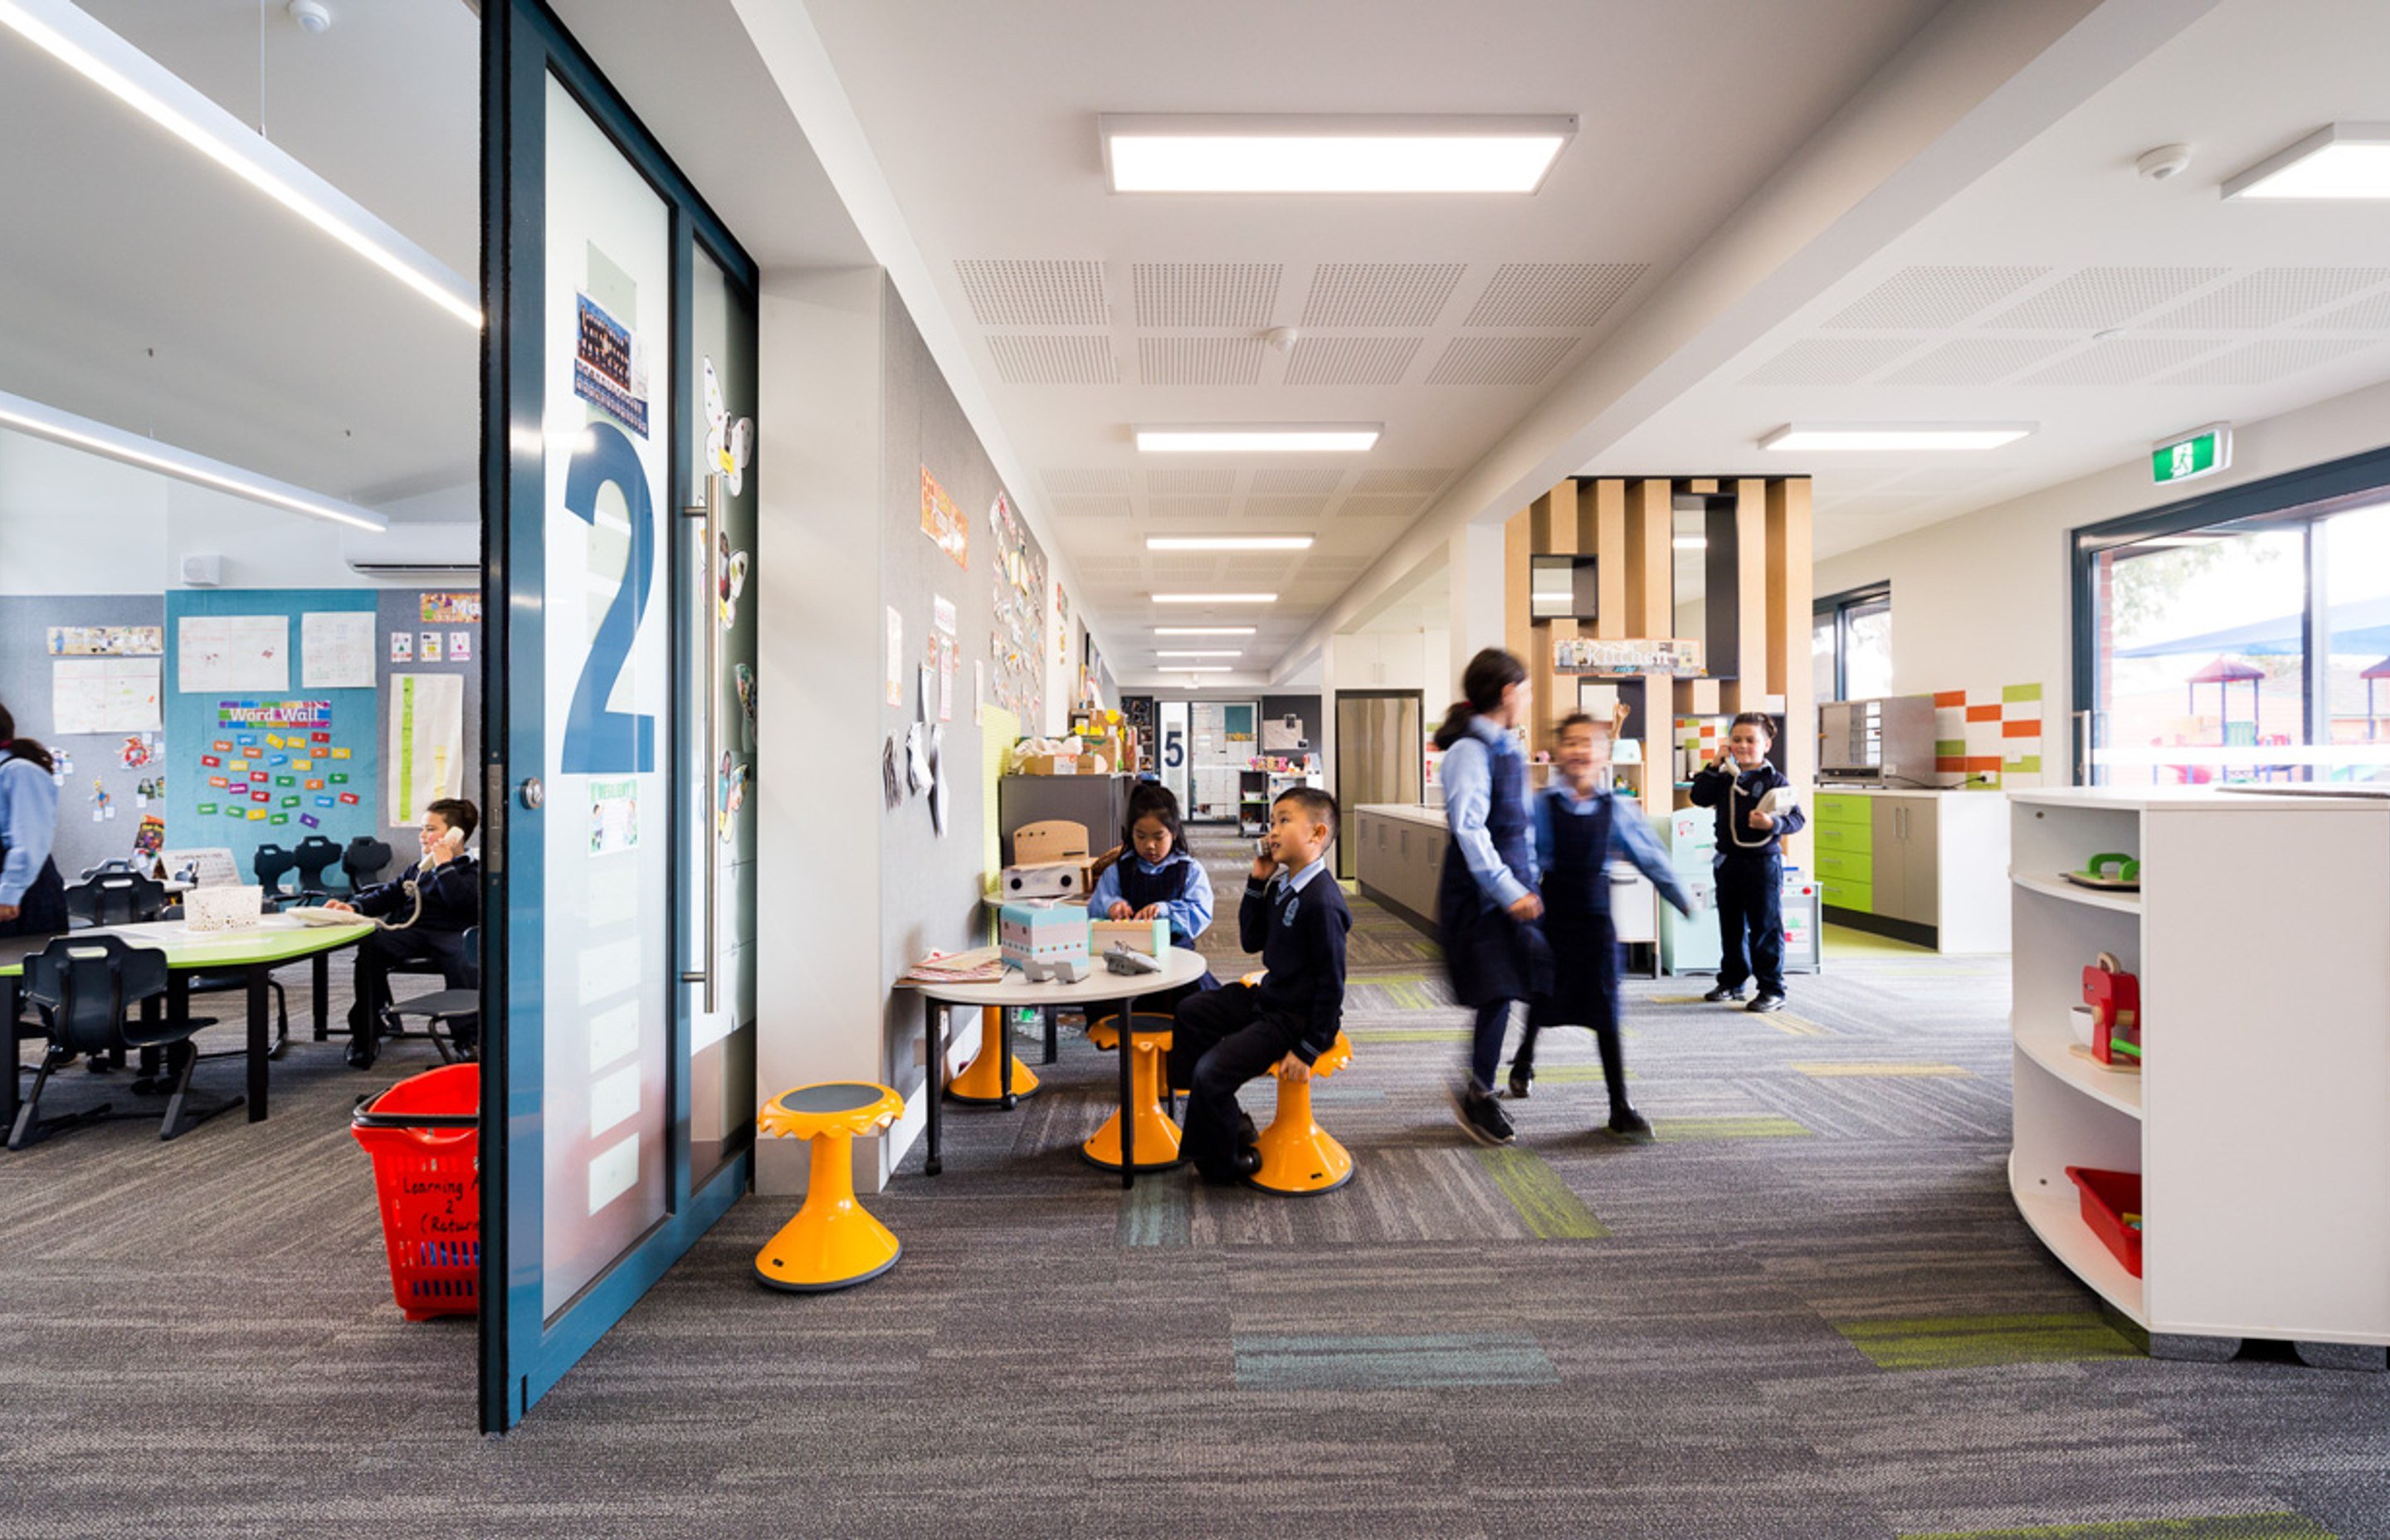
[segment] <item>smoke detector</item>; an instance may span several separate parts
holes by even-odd
[[[2152,149],[2138,158],[2136,168],[2140,177],[2154,182],[2162,182],[2172,179],[2189,167],[2192,157],[2191,146],[2178,142]]]
[[[324,33],[331,24],[332,17],[328,8],[318,0],[289,0],[288,13],[296,24],[311,35]]]
[[[1290,353],[1300,338],[1300,332],[1292,327],[1277,327],[1264,333],[1263,340],[1266,345],[1274,351],[1283,354]]]

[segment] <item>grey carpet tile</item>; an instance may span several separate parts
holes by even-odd
[[[403,1324],[391,1305],[370,1178],[346,1127],[353,1099],[434,1061],[419,1041],[361,1074],[330,1045],[299,1041],[274,1072],[275,1117],[259,1126],[230,1114],[168,1146],[148,1122],[75,1130],[0,1166],[0,1534],[351,1535],[364,1529],[532,1536],[737,1534],[1075,1536],[1818,1537],[2076,1531],[2073,1540],[2390,1534],[2390,1376],[2316,1370],[2255,1355],[2220,1366],[2151,1361],[2036,1244],[2009,1201],[2007,981],[2001,961],[1870,953],[1792,980],[1791,1009],[1775,1020],[1690,1002],[1688,980],[1628,982],[1630,1091],[1660,1137],[1630,1146],[1600,1131],[1608,1102],[1587,1033],[1548,1034],[1514,1150],[1488,1153],[1461,1138],[1448,1105],[1467,1029],[1427,937],[1356,900],[1347,1070],[1316,1088],[1316,1117],[1356,1155],[1357,1179],[1336,1193],[1292,1200],[1150,1174],[1128,1195],[1075,1152],[1111,1110],[1114,1064],[1067,1028],[1056,1065],[1017,1039],[1045,1088],[1011,1112],[952,1109],[944,1174],[921,1177],[918,1153],[871,1206],[905,1240],[899,1265],[861,1290],[800,1299],[754,1287],[751,1260],[794,1201],[745,1199],[506,1440],[473,1438],[470,1323]],[[1223,979],[1258,965],[1233,947],[1240,841],[1199,832],[1224,908],[1203,946]],[[1245,1105],[1266,1123],[1275,1098],[1259,1084]]]

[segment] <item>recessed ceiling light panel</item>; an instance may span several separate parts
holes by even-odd
[[[1154,628],[1154,635],[1163,636],[1206,636],[1252,635],[1255,634],[1255,626],[1160,626]]]
[[[1160,658],[1172,659],[1235,658],[1241,656],[1241,649],[1158,649],[1155,655]]]
[[[1492,193],[1532,194],[1539,189],[1556,159],[1577,130],[1575,116],[1135,115],[1105,113],[1098,122],[1108,180],[1114,192],[1173,193]]]
[[[2221,194],[2227,199],[2347,200],[2390,199],[2390,122],[2349,122],[2330,124],[2223,184]]]
[[[1279,597],[1274,593],[1156,593],[1151,596],[1154,602],[1166,604],[1273,604]]]
[[[1984,451],[2015,442],[2037,430],[2037,423],[1897,423],[1894,424],[1792,424],[1770,432],[1758,442],[1761,449],[1790,452]]]
[[[1145,540],[1146,548],[1152,551],[1302,551],[1309,549],[1314,544],[1313,536],[1255,535],[1150,536]]]
[[[1369,451],[1381,436],[1382,424],[1214,424],[1211,425],[1141,425],[1133,429],[1137,448],[1143,453],[1357,453]]]

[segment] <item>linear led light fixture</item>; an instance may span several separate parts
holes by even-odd
[[[2353,200],[2390,199],[2390,122],[2346,122],[2329,124],[2223,184],[2220,195],[2226,199]]]
[[[1108,184],[1115,193],[1394,194],[1536,193],[1579,125],[1574,115],[1387,115],[1101,114],[1098,121]]]
[[[1933,451],[1983,451],[2018,441],[2037,430],[2035,423],[1798,424],[1777,429],[1758,441],[1761,449],[1793,452]]]
[[[1246,636],[1255,635],[1256,628],[1252,626],[1222,625],[1218,626],[1163,626],[1154,628],[1154,635],[1162,636]]]
[[[1149,551],[1307,551],[1315,542],[1314,536],[1249,535],[1149,536],[1144,543]]]
[[[1279,597],[1274,593],[1156,593],[1151,596],[1153,602],[1166,604],[1273,604]]]
[[[1133,429],[1137,448],[1143,453],[1357,453],[1371,450],[1382,433],[1382,424],[1216,424],[1213,425],[1137,426]]]
[[[1156,652],[1157,657],[1166,659],[1233,658],[1241,656],[1241,649],[1229,648],[1226,649],[1161,649]]]
[[[273,199],[476,329],[483,323],[478,293],[463,277],[161,64],[67,0],[0,0],[1,22]]]
[[[1162,671],[1166,674],[1228,674],[1236,671],[1228,667],[1214,665],[1173,665]]]
[[[387,519],[374,511],[75,415],[19,396],[0,391],[0,426],[283,509],[378,533],[388,530]]]

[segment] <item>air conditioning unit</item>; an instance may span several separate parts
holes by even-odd
[[[478,577],[481,566],[481,529],[477,522],[395,525],[381,533],[354,536],[344,546],[345,562],[353,571],[366,577],[408,582]]]

